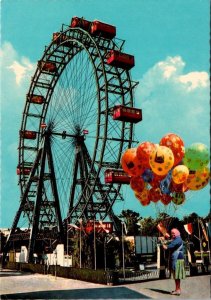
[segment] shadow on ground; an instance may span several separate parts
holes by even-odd
[[[149,290],[159,293],[166,294],[170,294],[170,292],[165,290],[159,289],[148,288]]]
[[[8,271],[2,270],[1,269],[0,277],[4,277],[17,276],[23,276],[30,275],[34,274],[31,272],[27,272],[29,273],[25,272],[18,272],[17,270],[17,272],[6,270]]]
[[[64,290],[42,291],[25,293],[9,294],[1,295],[1,299],[57,299],[152,299],[142,294],[124,287],[113,287],[112,288],[108,288],[86,289]]]

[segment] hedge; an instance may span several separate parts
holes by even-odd
[[[89,269],[81,268],[83,269],[69,267],[65,267],[52,265],[49,266],[41,264],[24,263],[12,262],[7,262],[4,266],[4,268],[21,271],[26,272],[38,273],[43,274],[49,274],[60,277],[73,279],[91,282],[96,283],[111,285],[115,285],[118,284],[118,272],[116,271],[111,270],[107,271],[101,269],[97,270]]]

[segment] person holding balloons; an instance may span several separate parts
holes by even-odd
[[[183,242],[181,238],[179,230],[175,228],[174,228],[172,229],[171,230],[171,241],[169,242],[164,243],[165,240],[163,236],[160,238],[163,244],[163,249],[165,250],[169,250],[171,255],[170,254],[171,259],[170,270],[173,275],[173,277],[175,281],[175,290],[171,292],[171,295],[175,295],[179,296],[181,293],[181,289],[180,282],[181,284],[181,279],[185,279],[185,266],[184,259],[183,246]]]

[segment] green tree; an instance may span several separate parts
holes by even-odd
[[[183,217],[183,223],[185,224],[190,223],[194,223],[198,222],[198,218],[199,218],[198,214],[194,212],[195,213],[192,213],[189,215]]]
[[[158,233],[156,227],[157,223],[156,219],[155,221],[152,217],[146,217],[148,218],[144,218],[139,222],[140,224],[140,234],[146,236],[156,236]]]
[[[140,228],[138,224],[139,222],[142,218],[141,218],[139,213],[133,211],[128,209],[129,210],[122,210],[121,215],[120,213],[119,218],[125,223],[127,230],[127,235],[139,235],[140,233]]]

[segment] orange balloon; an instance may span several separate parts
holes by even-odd
[[[148,196],[149,196],[149,190],[145,189],[140,193],[135,192],[135,196],[140,202],[143,206],[146,206],[150,204],[150,200]]]
[[[202,189],[209,183],[210,177],[210,173],[208,167],[204,167],[204,168],[190,173],[188,177],[186,182],[188,189],[193,190],[198,190]]]
[[[139,176],[133,176],[132,178],[131,176],[130,185],[131,189],[136,192],[140,192],[138,193],[142,192],[145,186],[145,182],[144,182],[143,178],[142,178]]]
[[[141,175],[144,171],[144,169],[143,167],[137,158],[136,154],[137,150],[137,148],[128,148],[123,154],[121,158],[121,164],[124,171],[131,176],[137,176]]]

